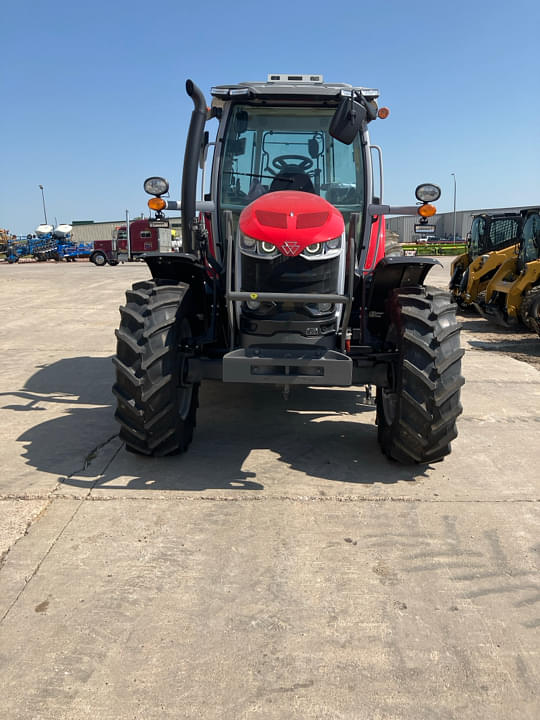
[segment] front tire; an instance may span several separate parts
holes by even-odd
[[[520,316],[523,323],[531,330],[540,335],[540,286],[535,286],[526,293],[522,301],[520,309]]]
[[[391,389],[377,388],[377,409],[378,441],[383,451],[388,457],[405,464],[437,462],[451,452],[450,442],[457,436],[456,419],[462,411],[460,400],[460,389],[464,382],[461,372],[461,359],[464,352],[460,347],[460,327],[456,319],[456,306],[451,302],[447,293],[431,287],[415,287],[395,289],[389,301],[388,314],[390,324],[387,339],[388,348],[399,351],[399,359],[394,366],[394,376]]]
[[[121,308],[121,327],[116,331],[117,343],[117,355],[113,360],[116,366],[116,381],[113,390],[118,402],[115,417],[121,426],[120,437],[125,441],[127,449],[140,454],[160,456],[183,452],[191,443],[196,422],[199,382],[190,382],[188,375],[188,362],[192,352],[189,347],[193,336],[193,317],[192,298],[189,284],[159,285],[152,281],[144,281],[135,284],[126,294],[127,304]]]

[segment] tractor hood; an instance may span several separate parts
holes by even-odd
[[[283,255],[296,256],[303,252],[308,245],[325,242],[343,235],[345,227],[344,219],[340,211],[320,196],[308,192],[286,190],[269,193],[258,198],[244,209],[240,215],[239,226],[242,233],[254,239],[275,245]]]

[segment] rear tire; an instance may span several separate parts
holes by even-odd
[[[190,352],[187,346],[193,335],[193,318],[192,299],[189,285],[160,286],[151,280],[134,284],[126,294],[127,304],[120,308],[121,324],[117,332],[117,355],[113,360],[116,366],[116,381],[113,390],[118,402],[115,417],[121,426],[120,437],[125,441],[127,449],[140,454],[160,456],[184,452],[191,442],[196,421],[199,383],[190,382],[187,376],[187,362]]]
[[[540,336],[540,286],[532,288],[525,294],[520,307],[520,316],[523,323],[531,330],[539,334]]]
[[[456,419],[462,411],[460,400],[460,389],[464,382],[461,372],[461,359],[464,352],[460,347],[460,327],[456,319],[456,305],[451,302],[447,293],[435,288],[414,287],[395,290],[389,301],[389,315],[390,325],[387,337],[388,347],[399,351],[399,360],[395,366],[395,376],[392,389],[377,388],[377,401],[378,442],[386,456],[405,464],[437,462],[451,452],[450,442],[457,436]]]

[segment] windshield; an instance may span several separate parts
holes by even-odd
[[[540,215],[534,214],[527,219],[523,229],[523,240],[520,254],[523,262],[526,263],[536,260],[540,257]]]
[[[224,138],[219,181],[219,197],[221,209],[239,211],[263,193],[288,189],[316,193],[341,210],[347,220],[351,212],[362,212],[364,205],[364,164],[360,139],[358,135],[351,145],[345,145],[330,136],[328,130],[335,108],[259,107],[237,105],[233,108]]]
[[[471,229],[471,237],[470,252],[473,257],[477,257],[484,249],[485,218],[481,217],[476,217],[473,221]]]

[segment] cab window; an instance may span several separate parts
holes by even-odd
[[[523,262],[526,263],[536,260],[540,257],[540,215],[534,214],[527,219],[523,229],[523,238],[522,251],[521,251]]]

